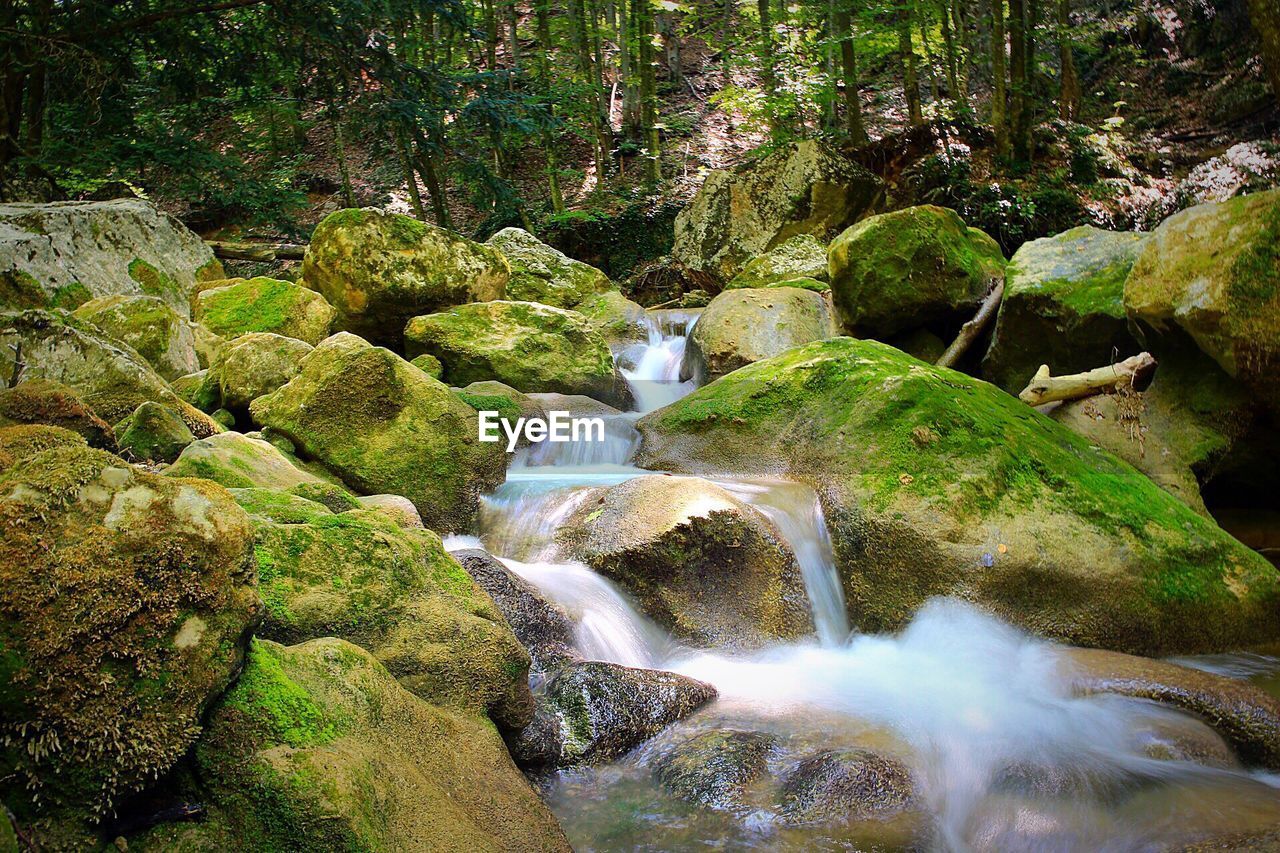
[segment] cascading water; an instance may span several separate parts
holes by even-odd
[[[560,774],[548,787],[548,800],[578,849],[735,849],[1144,850],[1163,849],[1199,837],[1269,827],[1280,823],[1280,780],[1228,763],[1218,766],[1149,757],[1152,737],[1211,742],[1218,736],[1191,717],[1134,699],[1071,695],[1060,651],[958,601],[933,601],[896,637],[852,636],[820,506],[811,487],[789,482],[717,478],[715,482],[765,514],[793,549],[803,574],[818,636],[813,640],[737,655],[682,647],[638,611],[626,594],[587,567],[563,560],[555,541],[556,528],[580,505],[588,489],[648,473],[630,463],[638,443],[634,419],[694,390],[678,378],[686,337],[697,316],[665,311],[651,319],[649,341],[617,352],[618,367],[631,384],[639,411],[608,416],[607,440],[593,447],[572,443],[522,450],[513,461],[507,483],[483,502],[481,543],[572,616],[578,650],[587,658],[674,671],[715,684],[721,699],[610,766]],[[925,823],[866,822],[838,827],[791,825],[764,801],[722,811],[694,807],[665,790],[654,778],[653,764],[675,745],[700,732],[726,729],[768,733],[785,756],[820,749],[869,747],[894,753],[912,770]],[[1229,672],[1232,660],[1212,660],[1200,665]]]

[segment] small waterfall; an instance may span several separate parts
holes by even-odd
[[[631,387],[638,412],[647,413],[676,401],[694,390],[696,386],[693,381],[680,382],[680,374],[687,338],[698,318],[699,312],[677,311],[653,311],[646,314],[649,333],[647,342],[626,347],[614,356],[621,372]]]

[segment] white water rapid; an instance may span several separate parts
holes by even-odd
[[[1144,702],[1109,696],[1078,697],[1069,692],[1061,651],[961,602],[937,599],[921,609],[907,628],[895,636],[856,635],[850,627],[821,508],[812,489],[798,483],[715,478],[715,482],[765,513],[792,547],[802,570],[817,631],[812,640],[742,654],[684,647],[642,614],[623,591],[582,564],[565,560],[555,545],[555,531],[590,489],[648,473],[631,464],[638,442],[635,419],[694,390],[678,376],[693,313],[655,312],[647,343],[622,349],[615,358],[633,389],[638,411],[608,416],[606,442],[545,445],[519,451],[505,483],[482,506],[479,543],[572,615],[578,648],[586,658],[674,671],[715,684],[721,698],[612,765],[559,773],[549,784],[547,798],[578,850],[834,850],[879,849],[1087,851],[1176,849],[1186,841],[1280,824],[1280,779],[1247,771],[1229,757],[1216,765],[1151,758],[1153,743],[1221,745],[1219,736],[1196,719]],[[779,746],[773,755],[801,755],[822,749],[871,748],[897,757],[911,769],[919,801],[908,819],[796,826],[748,791],[741,807],[716,810],[691,806],[656,783],[652,769],[658,757],[695,734],[725,729],[767,733]],[[450,549],[478,544],[473,537],[453,537]],[[1215,661],[1206,668],[1229,669],[1230,662]]]

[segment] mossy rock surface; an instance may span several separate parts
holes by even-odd
[[[335,211],[319,223],[314,231],[302,267],[300,283],[321,293],[338,312],[334,328],[353,332],[377,344],[399,349],[405,324],[411,317],[460,304],[504,298],[510,270],[505,257],[496,249],[469,240],[453,232],[405,216],[368,208]]]
[[[504,255],[510,267],[511,274],[506,286],[506,298],[513,300],[536,302],[561,308],[575,308],[589,297],[613,288],[609,278],[598,269],[569,257],[520,228],[505,228],[488,239],[487,245],[497,249]]]
[[[303,340],[265,332],[252,332],[240,336],[224,344],[209,371],[209,380],[217,384],[220,406],[236,411],[246,410],[253,400],[272,392],[286,384],[300,371],[302,359],[314,348]]]
[[[195,438],[180,416],[170,408],[161,404],[148,401],[142,404],[125,420],[118,427],[120,453],[126,458],[136,461],[173,462]]]
[[[205,288],[194,296],[193,317],[216,335],[231,339],[248,332],[267,332],[304,341],[313,345],[328,337],[336,312],[320,293],[291,282],[265,277],[249,279],[229,279],[219,287]]]
[[[750,365],[641,420],[640,465],[685,473],[791,475],[816,487],[822,500],[852,622],[865,632],[900,628],[931,595],[953,595],[975,601],[1035,633],[1082,645],[1149,654],[1225,650],[1273,639],[1280,634],[1280,576],[1273,566],[1126,464],[988,383],[924,364],[882,343],[841,338],[797,348],[773,359]]]
[[[749,261],[740,272],[726,283],[725,289],[770,287],[789,280],[800,279],[812,280],[818,283],[817,289],[822,289],[821,284],[826,282],[829,276],[826,245],[810,234],[802,234],[788,239],[771,250]]]
[[[587,395],[613,405],[624,405],[629,399],[629,388],[616,370],[608,343],[580,313],[529,302],[495,301],[458,306],[446,312],[414,317],[405,328],[405,346],[410,357],[425,352],[437,357],[444,366],[444,381],[461,387],[477,381],[496,380],[523,392],[553,392]]]
[[[613,345],[647,341],[649,330],[644,307],[624,296],[618,290],[610,290],[589,296],[576,306],[575,310],[586,317],[591,326]]]
[[[259,617],[250,520],[221,486],[201,480],[178,480],[148,474],[103,451],[66,445],[31,456],[0,476],[0,743],[0,795],[38,835],[64,825],[83,826],[170,769],[200,735],[204,712],[229,684],[242,663],[244,640]]]
[[[635,478],[589,495],[558,531],[557,539],[568,552],[626,588],[649,616],[684,640],[708,647],[751,648],[812,633],[812,618],[796,556],[767,518],[720,487],[699,478],[654,475]]]
[[[765,157],[731,169],[710,172],[694,199],[676,216],[672,254],[682,264],[727,283],[750,261],[796,236],[807,234],[825,242],[872,209],[880,201],[884,186],[874,175],[818,140],[809,139],[778,148]]]
[[[1127,330],[1123,299],[1124,283],[1148,236],[1134,232],[1110,232],[1084,225],[1058,235],[1024,243],[1007,266],[1004,292],[991,343],[982,364],[983,376],[1013,394],[1021,391],[1041,364],[1048,364],[1055,376],[1093,369],[1134,354],[1140,349]]]
[[[705,309],[689,336],[681,372],[681,379],[695,378],[700,384],[728,373],[750,363],[775,356],[793,347],[836,336],[837,332],[830,301],[822,295],[806,289],[787,287],[758,288],[727,290],[716,296]]]
[[[203,241],[174,218],[142,199],[118,199],[109,201],[0,204],[0,310],[35,308],[73,309],[90,299],[117,295],[159,297],[185,318],[189,316],[188,295],[197,280],[225,277],[220,264]]]
[[[507,456],[498,444],[479,442],[478,414],[444,385],[390,352],[348,334],[331,337],[302,360],[302,372],[279,390],[253,401],[250,408],[254,421],[287,437],[303,457],[321,463],[359,494],[397,493],[412,500],[428,527],[444,532],[466,529],[476,514],[480,495],[494,489],[505,477]]]
[[[86,447],[85,439],[78,434],[57,426],[42,424],[23,424],[0,427],[0,473],[25,460],[44,451],[59,447]]]
[[[421,370],[433,379],[439,380],[443,375],[444,369],[442,364],[437,357],[424,353],[412,359],[410,363]]]
[[[654,776],[666,790],[692,804],[718,810],[746,812],[745,788],[767,775],[769,760],[778,748],[778,739],[769,733],[726,729],[716,729],[693,736],[679,743],[655,762]]]
[[[74,313],[76,317],[91,323],[115,339],[127,344],[140,354],[167,381],[200,369],[196,344],[195,333],[190,323],[166,302],[158,297],[142,295],[116,295],[92,299],[79,306]]]
[[[1280,189],[1197,206],[1169,217],[1152,233],[1124,285],[1124,305],[1129,317],[1158,331],[1179,326],[1228,373],[1258,394],[1276,412],[1280,412],[1280,379],[1275,368],[1280,361]]]
[[[44,424],[61,427],[80,434],[91,446],[114,452],[116,445],[114,431],[110,424],[98,417],[73,389],[61,383],[43,379],[28,379],[11,388],[0,389],[0,426],[18,424]]]
[[[171,477],[198,477],[214,481],[227,488],[252,488],[256,487],[287,490],[304,484],[331,485],[328,481],[294,464],[293,460],[267,441],[230,431],[190,443],[165,473]]]
[[[830,281],[837,310],[846,329],[854,333],[882,338],[920,326],[969,319],[993,283],[1003,277],[1005,261],[996,242],[982,232],[970,228],[950,209],[928,205],[908,208],[864,219],[841,233],[829,246],[828,257]]]
[[[7,351],[10,346],[21,343],[31,379],[46,379],[68,386],[102,419],[113,424],[127,417],[143,402],[150,401],[166,405],[178,412],[196,437],[201,437],[220,432],[221,428],[206,415],[177,396],[162,377],[132,348],[103,334],[97,327],[62,311],[33,311],[0,313],[0,347]]]
[[[204,822],[163,825],[130,842],[130,849],[284,851],[303,853],[383,850],[570,851],[567,840],[549,810],[513,764],[497,731],[481,715],[430,705],[408,691],[369,652],[338,638],[321,638],[291,647],[255,640],[243,675],[215,710],[195,757],[200,778],[206,781],[210,817]]]
[[[438,536],[429,530],[405,528],[383,512],[359,507],[338,513],[314,511],[310,518],[258,522],[255,545],[266,615],[258,636],[287,643],[327,636],[342,637],[370,651],[409,690],[431,702],[487,714],[506,731],[520,731],[531,719],[533,706],[528,684],[529,659],[491,600],[458,563],[445,552]]]

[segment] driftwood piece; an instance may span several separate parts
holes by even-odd
[[[245,243],[221,241],[206,241],[216,257],[224,259],[259,261],[290,260],[301,260],[307,247],[303,244],[283,243]]]
[[[974,317],[963,324],[955,339],[935,363],[937,367],[953,367],[980,336],[995,316],[1002,299],[1004,288],[1004,281],[998,281],[985,298]]]
[[[1051,402],[1082,398],[1113,390],[1119,386],[1128,385],[1138,391],[1146,390],[1157,367],[1157,360],[1149,353],[1143,352],[1118,363],[1080,373],[1054,377],[1050,375],[1048,365],[1042,365],[1025,389],[1019,394],[1019,398],[1030,405],[1036,406]]]

